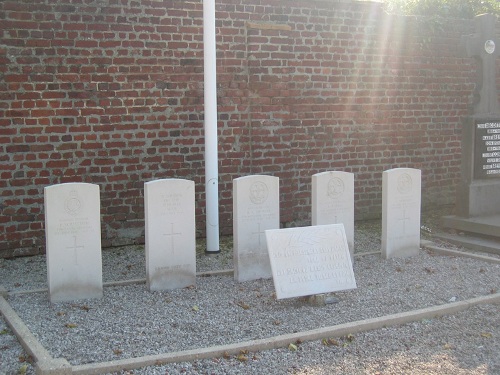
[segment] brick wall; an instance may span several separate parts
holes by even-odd
[[[475,85],[476,67],[461,49],[460,36],[474,31],[472,21],[450,20],[436,22],[426,19],[388,17],[376,2],[303,0],[225,0],[216,2],[217,34],[220,200],[220,223],[222,235],[232,233],[232,179],[249,174],[271,174],[281,178],[281,219],[283,227],[309,224],[311,175],[322,171],[341,170],[355,173],[356,219],[379,217],[381,210],[381,178],[383,170],[395,167],[422,168],[424,206],[454,203],[456,184],[460,177],[460,141],[462,120],[468,113]],[[88,0],[3,0],[0,5],[0,257],[44,252],[43,187],[64,182],[86,182],[100,184],[103,246],[144,242],[143,183],[155,179],[174,177],[195,180],[198,235],[204,236],[203,45],[201,1]]]

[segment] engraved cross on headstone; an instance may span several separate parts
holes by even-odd
[[[463,37],[468,57],[474,57],[481,62],[480,69],[481,74],[479,78],[477,89],[479,96],[478,100],[474,106],[474,114],[486,114],[499,113],[500,109],[496,86],[496,58],[498,57],[500,48],[495,28],[496,16],[492,14],[483,14],[475,17],[476,29],[477,33]]]
[[[174,229],[174,223],[171,223],[171,228],[170,233],[164,233],[164,236],[169,237],[170,237],[170,248],[172,255],[174,252],[174,236],[178,236],[182,234],[183,233],[175,232]]]
[[[403,213],[402,218],[398,219],[398,220],[402,222],[403,228],[403,233],[401,234],[405,235],[406,233],[406,222],[410,220],[410,216],[409,218],[406,214],[406,209],[403,209]]]
[[[82,245],[77,245],[77,236],[73,236],[74,240],[74,242],[72,246],[67,247],[67,249],[73,250],[74,252],[75,265],[79,266],[78,259],[78,253],[79,249],[82,249],[86,247]]]
[[[259,250],[263,250],[262,243],[262,241],[261,240],[263,235],[265,235],[265,232],[261,230],[261,223],[257,223],[258,227],[257,232],[252,232],[253,235],[257,235],[258,236],[258,240]]]

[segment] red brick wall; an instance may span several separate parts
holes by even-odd
[[[474,31],[472,21],[451,20],[438,23],[423,19],[387,17],[377,4],[342,1],[296,0],[228,0],[216,2],[217,31],[220,199],[220,224],[222,234],[232,233],[232,179],[249,174],[271,174],[281,178],[281,219],[283,226],[309,225],[311,177],[313,173],[336,169],[355,173],[356,213],[358,219],[380,216],[382,171],[394,167],[422,168],[424,206],[454,203],[456,184],[460,177],[460,125],[470,109],[476,76],[474,60],[464,57],[459,37]],[[103,246],[144,242],[143,183],[155,179],[174,177],[195,180],[198,235],[204,236],[203,45],[201,1],[78,0],[38,1],[3,0],[0,5],[0,257],[44,252],[43,187],[54,184],[79,181],[100,184]]]

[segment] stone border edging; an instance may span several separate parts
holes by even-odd
[[[103,287],[123,286],[139,284],[146,284],[146,278],[137,278],[139,279],[134,279],[114,281],[104,282]],[[22,290],[9,292],[4,289],[0,286],[0,296],[17,295],[33,293],[41,293],[48,292],[47,288],[34,289],[28,290]],[[196,272],[196,277],[205,277],[218,276],[233,275],[233,269],[225,269],[226,270]],[[5,295],[2,294],[2,290],[5,290]]]
[[[34,359],[36,374],[41,375],[64,375],[72,373],[72,368],[68,361],[64,358],[54,359],[50,354],[31,332],[21,319],[8,303],[3,296],[0,296],[0,312],[4,318],[7,324],[14,333],[24,350]]]
[[[41,375],[64,375],[69,374],[88,375],[134,369],[176,362],[186,362],[237,354],[243,350],[254,352],[285,347],[297,341],[312,341],[358,333],[386,327],[400,325],[420,320],[433,318],[463,311],[480,304],[500,303],[500,292],[489,296],[483,296],[461,301],[404,312],[306,331],[231,344],[133,358],[90,364],[71,366],[65,358],[54,359],[35,337],[2,295],[0,295],[0,312],[4,317],[7,324],[12,330],[27,353],[35,359],[36,365],[36,374]],[[432,251],[445,255],[460,256],[468,257],[487,262],[500,264],[500,259],[442,248],[434,245],[431,241],[422,241],[421,246]],[[213,272],[199,272],[197,276],[206,277],[231,273],[232,269]],[[143,282],[142,278],[123,282],[108,282],[107,286],[118,285],[124,285]],[[358,255],[372,255],[368,253]],[[20,293],[30,293],[26,291]]]
[[[485,262],[492,263],[500,264],[500,259],[483,255],[471,253],[439,247],[435,245],[425,243],[427,244],[423,244],[424,249],[425,248],[441,255],[452,256],[456,256],[470,258]]]
[[[398,313],[376,318],[367,319],[343,324],[290,334],[281,335],[269,338],[249,341],[226,345],[161,354],[113,361],[85,365],[73,366],[73,374],[86,375],[99,374],[124,370],[131,370],[149,366],[160,365],[175,362],[186,362],[237,354],[242,350],[247,350],[253,352],[284,347],[299,340],[304,341],[311,341],[334,337],[338,337],[386,327],[404,324],[419,320],[429,319],[449,314],[457,313],[479,304],[500,303],[500,293],[489,296],[484,296],[462,301],[402,313]]]
[[[374,318],[290,334],[232,344],[168,353],[90,364],[72,366],[64,359],[54,359],[34,336],[4,298],[0,296],[0,311],[8,324],[17,336],[23,347],[36,361],[36,370],[38,375],[58,375],[69,374],[88,375],[136,369],[149,366],[160,365],[175,362],[183,362],[238,354],[242,349],[254,352],[284,347],[299,340],[304,341],[311,341],[334,337],[338,337],[386,327],[400,325],[420,320],[433,318],[463,311],[473,306],[481,304],[500,303],[500,292],[492,295],[478,297],[467,300]]]
[[[48,351],[44,348],[24,323],[22,320],[3,297],[0,297],[0,311],[8,325],[14,333],[27,353],[37,361],[38,361],[44,358],[52,358]]]

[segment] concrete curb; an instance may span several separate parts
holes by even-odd
[[[72,368],[69,362],[63,358],[58,359],[54,359],[42,360],[36,362],[35,370],[37,375],[68,375],[72,374]]]
[[[1,284],[0,286],[0,297],[6,298],[8,297],[8,293],[7,289],[5,289]]]
[[[440,247],[430,244],[425,244],[423,247],[441,255],[452,256],[456,256],[470,258],[490,263],[500,264],[500,259],[492,257],[476,254],[460,251],[448,249]]]
[[[106,362],[72,366],[63,358],[54,359],[29,330],[22,320],[10,306],[4,297],[0,294],[0,312],[28,354],[32,356],[36,362],[36,374],[41,375],[56,375],[77,374],[84,375],[108,373],[176,362],[186,362],[229,355],[235,355],[244,350],[254,352],[285,347],[297,341],[312,341],[358,333],[412,322],[452,314],[466,310],[475,305],[500,303],[500,292],[487,296],[483,296],[467,300],[374,318],[306,331],[226,345],[153,355]],[[433,245],[430,241],[425,241],[421,246],[431,250],[446,255],[469,257],[480,260],[500,264],[499,259],[441,248]],[[210,276],[220,274],[229,274],[233,270],[223,270],[216,272],[197,273],[197,276]],[[111,282],[106,285],[125,285],[129,283],[142,283],[143,279],[124,282]]]
[[[54,359],[50,354],[36,338],[31,332],[21,319],[2,296],[0,296],[0,312],[3,316],[7,324],[14,333],[22,346],[25,350],[34,360],[36,362],[35,367],[36,374],[41,375],[64,375],[71,374],[72,369],[70,364],[64,359]]]
[[[53,359],[49,353],[41,344],[31,332],[22,320],[3,297],[0,297],[0,311],[3,316],[7,324],[14,333],[23,347],[29,355],[33,357],[35,361],[46,360]]]
[[[103,282],[103,287],[123,286],[139,284],[146,284],[146,278],[137,278],[139,279],[134,279],[118,281]],[[9,292],[0,285],[0,296],[6,297],[10,294],[13,295],[17,295],[33,293],[43,293],[48,292],[48,288],[33,289],[29,290],[15,291]],[[197,272],[195,277],[204,277],[219,276],[232,275],[234,271],[231,269],[227,269],[223,270],[215,271]]]
[[[124,370],[131,370],[149,366],[219,357],[226,355],[237,355],[242,349],[254,352],[285,347],[298,340],[305,341],[320,340],[324,338],[339,337],[391,326],[402,325],[410,322],[433,318],[463,311],[475,305],[484,304],[500,303],[500,293],[488,296],[484,296],[471,299],[402,313],[398,313],[376,318],[367,319],[313,330],[232,344],[141,357],[91,364],[72,366],[63,358],[54,359],[29,330],[24,323],[3,297],[0,297],[0,311],[24,348],[36,361],[36,373],[40,375],[55,375],[78,374],[82,375],[99,374]]]
[[[84,365],[76,366],[72,368],[74,374],[84,375],[99,374],[124,370],[131,370],[139,368],[176,362],[192,361],[238,354],[241,350],[247,350],[253,352],[284,347],[299,340],[304,341],[320,340],[324,338],[338,337],[391,326],[400,325],[415,321],[433,318],[462,311],[479,304],[500,303],[500,292],[494,295],[475,298],[468,300],[401,313],[394,314],[381,317],[352,322],[339,325],[263,339],[255,340],[233,344],[169,353]]]

